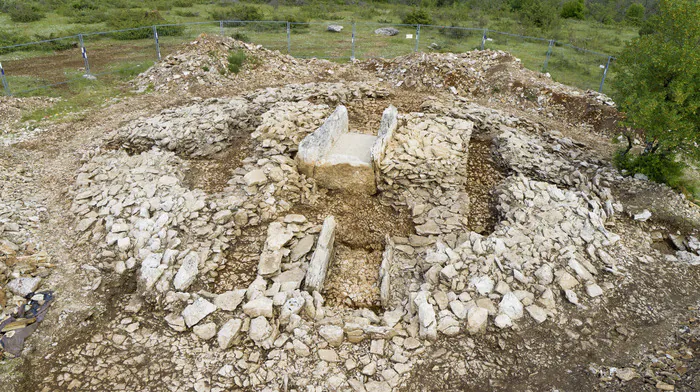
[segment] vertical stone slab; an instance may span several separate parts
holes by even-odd
[[[383,113],[377,138],[371,150],[371,157],[374,167],[376,180],[379,181],[380,169],[380,164],[385,155],[388,144],[392,139],[398,123],[398,110],[391,104]]]
[[[391,283],[390,281],[391,267],[393,263],[394,255],[394,243],[388,234],[385,240],[385,249],[383,253],[383,257],[379,272],[380,292],[380,301],[382,306],[385,310],[389,309],[391,300]]]
[[[310,292],[316,291],[321,292],[324,286],[325,281],[328,269],[332,260],[334,247],[334,241],[336,224],[334,216],[329,216],[325,218],[322,229],[319,235],[316,248],[313,254],[306,275],[304,289]]]
[[[315,167],[319,162],[331,149],[341,135],[348,132],[348,113],[345,106],[339,105],[336,109],[328,118],[320,128],[307,136],[301,141],[296,158],[299,172],[309,177],[313,177]]]

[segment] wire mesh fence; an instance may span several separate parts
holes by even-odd
[[[525,67],[532,70],[550,73],[554,80],[581,88],[606,92],[614,57],[545,38],[524,36],[478,28],[451,26],[340,22],[331,23],[317,22],[304,23],[281,21],[208,21],[151,26],[103,32],[88,33],[36,42],[0,47],[0,74],[4,95],[21,95],[83,79],[93,79],[130,70],[143,70],[175,51],[180,44],[193,40],[202,33],[217,34],[256,44],[300,58],[321,58],[336,61],[376,58],[392,58],[416,52],[450,52],[457,53],[482,49],[504,50],[519,58]]]

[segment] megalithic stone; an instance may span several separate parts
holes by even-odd
[[[392,139],[398,124],[397,117],[398,119],[398,111],[392,104],[386,109],[384,110],[380,124],[380,128],[377,135],[377,138],[371,150],[371,158],[373,163],[376,179],[379,182],[380,168],[381,162],[384,158],[388,146]]]
[[[329,216],[325,218],[318,240],[316,248],[312,256],[306,275],[304,289],[310,292],[316,291],[321,292],[324,286],[327,273],[333,258],[334,242],[336,223],[334,216]]]
[[[299,171],[309,177],[314,177],[314,167],[326,156],[340,136],[348,132],[348,113],[345,106],[339,105],[334,112],[330,115],[319,129],[305,137],[301,142],[296,157]]]

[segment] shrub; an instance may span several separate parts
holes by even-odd
[[[34,6],[20,3],[17,3],[10,7],[8,11],[10,18],[13,22],[26,23],[37,21],[45,17],[45,15],[36,8]]]
[[[227,59],[228,63],[227,68],[229,72],[236,74],[238,73],[245,62],[246,58],[246,53],[242,50],[230,51]]]
[[[211,12],[211,20],[223,20],[246,21],[256,21],[264,19],[264,14],[260,9],[254,6],[239,4],[234,6],[216,9]]]
[[[631,175],[638,173],[646,175],[649,179],[653,181],[667,184],[675,189],[683,191],[690,191],[691,186],[684,181],[683,174],[686,165],[680,161],[676,159],[676,155],[671,153],[649,154],[645,154],[635,155],[631,153],[625,153],[626,150],[619,150],[614,157],[614,164],[618,169],[625,170]]]
[[[523,0],[520,5],[519,14],[521,22],[527,26],[531,26],[546,31],[553,29],[559,24],[558,14],[552,2],[548,0]]]
[[[233,39],[244,42],[248,43],[250,40],[248,36],[244,33],[238,32],[234,32],[231,36]]]
[[[4,46],[8,46],[22,43],[31,41],[29,37],[14,33],[11,33],[7,31],[0,29],[0,47]],[[8,53],[15,50],[13,47],[8,49],[0,49],[0,54]]]
[[[111,14],[107,22],[108,27],[117,30],[128,29],[166,23],[166,20],[162,17],[158,11],[118,11]],[[132,40],[149,38],[153,38],[153,31],[149,28],[139,28],[141,29],[119,32],[110,34],[111,37],[121,40]],[[184,31],[184,26],[162,26],[157,28],[159,36],[173,36],[182,35]]]
[[[177,10],[173,12],[175,13],[175,15],[182,17],[197,17],[200,15],[199,12],[192,11],[186,10]]]
[[[452,23],[451,27],[443,27],[438,30],[440,34],[450,38],[457,39],[461,39],[470,36],[473,32],[469,30],[460,28],[453,23]]]
[[[585,19],[585,8],[583,0],[572,0],[564,3],[562,9],[560,16],[566,19],[576,19],[581,20]]]
[[[636,3],[632,3],[628,8],[625,16],[625,20],[629,23],[636,26],[640,26],[644,20],[645,8],[642,4]]]
[[[432,24],[432,19],[430,15],[426,10],[422,9],[415,9],[415,10],[406,15],[402,20],[402,24],[410,24],[415,25],[419,24],[424,25],[428,25]]]
[[[189,0],[175,0],[172,2],[172,6],[177,7],[184,8],[188,8],[193,6],[194,5],[193,1]]]
[[[71,23],[80,24],[92,24],[101,23],[107,21],[109,17],[105,12],[97,10],[85,10],[79,11],[73,13],[71,17]]]

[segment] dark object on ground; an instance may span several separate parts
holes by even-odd
[[[0,322],[0,358],[7,356],[11,358],[19,357],[23,348],[25,339],[29,336],[37,329],[39,324],[44,318],[46,313],[54,298],[52,291],[42,291],[44,292],[31,293],[26,297],[29,301],[25,304],[18,306],[17,311]]]

